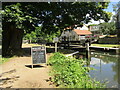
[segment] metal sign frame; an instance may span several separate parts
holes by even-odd
[[[54,44],[55,43],[59,42],[59,38],[57,37],[53,39]]]
[[[46,64],[47,60],[46,50],[46,46],[42,45],[43,46],[35,46],[31,47],[31,59],[32,67],[33,69],[33,65],[37,65]],[[33,52],[32,48],[35,47],[44,47],[45,57],[45,63],[38,63],[34,64],[33,61]],[[43,50],[38,50],[41,51]]]

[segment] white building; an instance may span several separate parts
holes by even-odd
[[[94,26],[89,26],[89,30],[91,31],[93,35],[100,35],[100,26],[98,25],[92,25]]]
[[[60,37],[61,39],[61,41],[77,41],[85,39],[86,37],[89,38],[92,34],[88,29],[88,27],[84,26],[82,27],[77,27],[76,29],[66,28],[62,33]]]
[[[82,27],[78,27],[75,29],[84,30],[89,30],[88,26],[84,24]]]

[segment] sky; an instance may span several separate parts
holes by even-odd
[[[110,12],[114,12],[113,9],[113,5],[117,4],[117,2],[110,2],[108,8],[104,10]]]
[[[117,4],[120,0],[110,0],[110,2],[108,8],[103,11],[113,12],[112,13],[114,16],[115,14],[115,12],[113,10],[113,3],[114,5]],[[99,21],[101,22],[97,21],[91,20],[91,23],[88,23],[88,25],[93,24],[99,24],[100,22],[103,23],[105,21],[101,20]]]

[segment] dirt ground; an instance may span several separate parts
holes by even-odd
[[[49,75],[50,67],[44,64],[40,66],[39,65],[35,66],[33,67],[35,68],[31,68],[31,62],[32,64],[31,57],[29,56],[25,56],[21,57],[16,57],[12,58],[7,62],[1,65],[0,66],[1,70],[2,68],[2,73],[0,73],[0,87],[5,88],[55,88],[55,86],[49,81],[48,80],[50,76]],[[47,54],[47,57],[49,57],[49,54]]]

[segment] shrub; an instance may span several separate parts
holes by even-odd
[[[85,65],[84,60],[80,59],[81,60],[77,59],[68,57],[65,57],[63,54],[59,53],[54,53],[54,55],[50,57],[49,62],[48,60],[48,64],[52,66],[52,69],[50,73],[52,76],[52,82],[53,82],[58,86],[64,88],[62,87],[71,88],[100,88],[105,87],[105,85],[101,83],[90,78],[91,77],[87,74],[88,72],[91,68],[87,67],[85,67]]]

